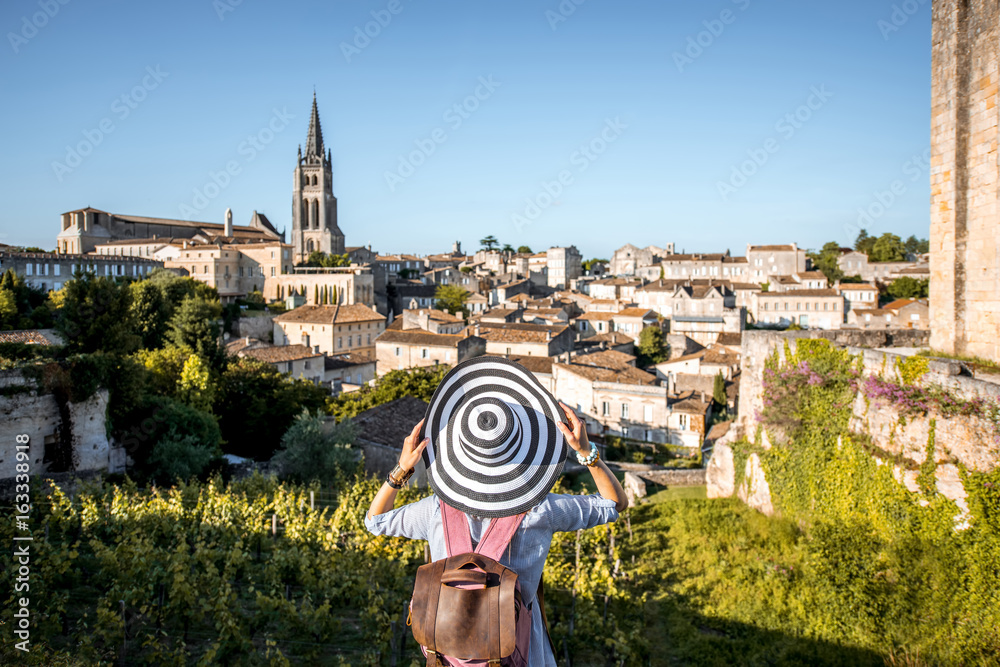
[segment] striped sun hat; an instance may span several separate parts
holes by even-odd
[[[527,369],[503,357],[481,356],[460,363],[448,373],[434,393],[426,415],[423,431],[430,439],[423,455],[431,488],[448,505],[476,516],[494,518],[517,515],[538,504],[548,493],[562,472],[568,448],[555,422],[564,420],[561,409],[554,398]]]

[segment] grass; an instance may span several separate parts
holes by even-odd
[[[974,371],[992,374],[1000,374],[1000,363],[978,357],[967,356],[951,354],[933,350],[922,350],[917,353],[918,356],[949,359],[962,362],[966,364]]]
[[[673,487],[665,487],[657,485],[648,485],[647,488],[649,492],[644,502],[653,504],[685,500],[703,500],[707,499],[707,486]]]

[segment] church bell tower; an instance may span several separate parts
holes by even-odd
[[[320,251],[330,254],[343,254],[345,250],[345,238],[338,225],[337,212],[337,200],[332,191],[331,153],[324,147],[316,97],[314,92],[305,155],[299,146],[297,165],[294,172],[292,223],[292,244],[294,248],[294,261],[298,263],[306,260],[313,251]]]

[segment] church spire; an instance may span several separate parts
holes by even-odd
[[[315,91],[314,92],[306,148],[306,157],[311,157],[316,156],[322,158],[324,151],[322,132],[320,123]]]

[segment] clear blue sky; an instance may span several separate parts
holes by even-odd
[[[895,15],[890,0],[792,1],[565,0],[563,17],[559,0],[476,2],[449,0],[288,0],[180,0],[160,3],[90,0],[6,0],[0,9],[4,144],[0,175],[0,242],[54,247],[60,213],[89,205],[116,213],[179,217],[219,222],[230,206],[237,224],[246,224],[255,208],[281,228],[290,228],[292,174],[298,144],[304,144],[313,87],[317,94],[326,144],[333,152],[335,190],[348,245],[368,245],[383,252],[443,252],[458,238],[468,250],[489,233],[514,246],[577,245],[586,256],[607,256],[620,245],[676,242],[678,250],[743,252],[747,243],[850,241],[862,207],[875,207],[870,231],[927,236],[929,223],[928,171],[907,161],[929,149],[930,1],[919,2],[913,16]],[[409,177],[388,185],[386,175],[437,129],[444,140]],[[480,76],[500,83],[464,118],[445,112],[478,91]],[[738,189],[719,191],[750,153],[768,158]],[[267,128],[277,111],[295,116],[257,151],[244,141]],[[240,172],[204,202],[194,197],[232,160]],[[102,123],[114,130],[77,163],[66,150],[94,138]],[[372,11],[392,18],[367,45],[355,33],[373,20]],[[528,198],[542,205],[528,225],[515,225],[512,215],[525,215]],[[898,180],[896,200],[880,212],[876,196]],[[541,184],[556,181],[564,170],[567,184],[551,200]],[[776,124],[797,109],[805,122]],[[601,155],[577,152],[593,141]],[[699,36],[703,46],[678,59]],[[809,99],[813,87],[833,96]],[[48,2],[52,16],[37,15]]]

